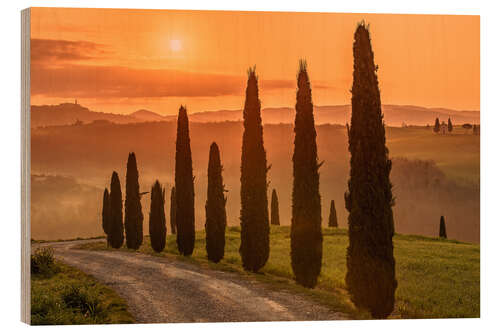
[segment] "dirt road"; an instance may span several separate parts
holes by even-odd
[[[344,314],[333,311],[308,299],[285,291],[274,291],[262,283],[243,278],[237,273],[217,271],[173,259],[151,256],[138,253],[111,251],[89,251],[72,248],[83,241],[73,241],[43,244],[41,245],[53,247],[56,258],[89,274],[114,290],[127,301],[130,313],[141,323],[208,322],[259,321],[320,320],[334,320],[347,318]]]

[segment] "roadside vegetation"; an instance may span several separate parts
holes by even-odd
[[[72,241],[87,240],[96,239],[96,240],[100,239],[104,239],[107,237],[100,235],[102,236],[88,237],[78,237],[66,239],[46,240],[41,240],[31,239],[31,244],[51,243],[58,242],[65,242]]]
[[[134,323],[134,319],[127,310],[127,304],[112,290],[100,284],[93,278],[76,269],[55,260],[51,248],[46,247],[37,249],[31,257],[31,325],[100,324]]]
[[[480,249],[479,245],[429,237],[397,234],[394,237],[394,254],[396,262],[396,277],[398,281],[395,309],[389,318],[449,318],[480,317]],[[180,256],[177,247],[175,235],[168,235],[166,247],[160,254],[151,249],[149,237],[145,237],[144,242],[139,251],[146,254],[163,256],[175,259],[188,261],[214,269],[237,272],[245,276],[268,283],[273,288],[282,288],[306,295],[331,308],[348,314],[354,319],[370,318],[369,314],[355,308],[349,299],[345,284],[346,264],[346,252],[348,241],[347,230],[339,228],[323,228],[323,263],[317,286],[313,289],[304,288],[294,282],[290,258],[290,226],[272,226],[270,234],[270,256],[267,263],[258,274],[248,273],[243,270],[239,253],[240,239],[240,227],[229,227],[226,232],[225,257],[218,263],[211,263],[206,257],[204,230],[197,232],[194,252],[191,257]],[[78,245],[80,249],[118,251],[107,247],[103,241]],[[122,247],[119,251],[136,252]]]

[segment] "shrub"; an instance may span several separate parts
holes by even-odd
[[[81,286],[75,285],[71,285],[63,292],[62,297],[63,301],[67,307],[75,310],[86,316],[93,317],[96,321],[101,322],[105,321],[107,316],[105,308],[100,300],[98,295],[90,290]]]
[[[45,277],[50,277],[59,272],[59,268],[55,262],[53,253],[53,249],[49,247],[42,247],[35,250],[34,254],[31,255],[31,273]]]

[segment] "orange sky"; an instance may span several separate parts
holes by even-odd
[[[443,107],[464,110],[480,110],[480,49],[479,16],[405,15],[311,13],[144,10],[32,8],[31,16],[32,104],[57,104],[78,99],[79,103],[97,111],[128,113],[144,108],[163,114],[175,114],[180,104],[186,104],[189,112],[225,109],[242,109],[247,68],[255,64],[259,75],[260,95],[263,107],[295,105],[295,80],[300,57],[307,59],[315,105],[349,104],[352,79],[352,42],[356,23],[363,19],[369,23],[376,62],[378,66],[382,104],[407,104],[431,107]]]

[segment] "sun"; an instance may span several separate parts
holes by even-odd
[[[182,44],[180,40],[176,39],[172,39],[171,41],[170,39],[170,48],[172,51],[177,52],[181,50],[182,48]]]

